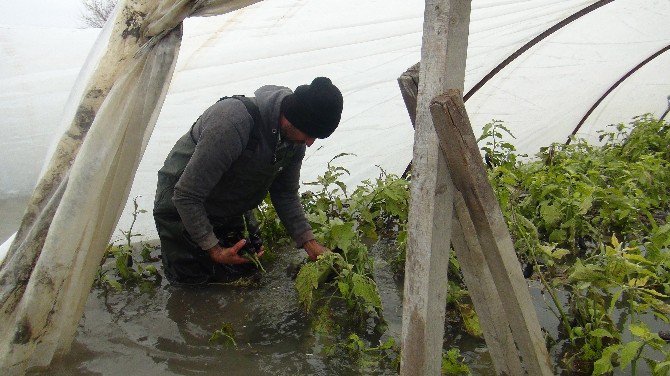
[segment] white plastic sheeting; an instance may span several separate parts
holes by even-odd
[[[30,28],[26,27],[0,27],[0,127],[2,136],[0,140],[0,162],[3,170],[0,176],[0,196],[25,195],[30,193],[34,187],[47,155],[47,150],[54,139],[61,137],[56,134],[62,115],[64,106],[82,64],[100,30],[84,29]]]
[[[593,104],[618,80],[643,60],[670,44],[670,0],[618,0],[601,7],[566,26],[538,44],[503,70],[481,91],[468,100],[467,105],[473,124],[481,124],[492,118],[504,120],[518,137],[520,150],[531,152],[552,142],[563,142]],[[581,135],[593,141],[597,138],[596,131],[613,122],[627,121],[633,116],[648,112],[660,116],[667,107],[667,97],[670,93],[669,51],[644,67],[629,79],[596,110],[581,129]]]
[[[293,87],[310,81],[315,75],[328,75],[341,87],[346,97],[342,125],[332,137],[309,148],[303,170],[303,181],[312,181],[323,169],[328,160],[342,151],[358,155],[340,159],[353,174],[345,181],[351,185],[377,174],[376,164],[391,172],[402,173],[412,156],[412,131],[395,79],[419,58],[423,3],[419,0],[372,1],[274,0],[218,17],[187,19],[175,77],[129,196],[138,196],[141,208],[151,209],[157,172],[170,148],[200,113],[221,95],[252,94],[256,87],[269,83]],[[473,125],[480,126],[493,119],[503,120],[515,133],[520,150],[531,154],[550,142],[563,142],[592,104],[628,70],[670,42],[670,28],[666,27],[670,9],[670,0],[615,0],[576,20],[530,49],[498,74],[466,102]],[[480,0],[473,3],[472,18],[465,86],[466,92],[505,58],[552,25],[597,1],[557,0],[528,0],[524,1]],[[666,52],[626,80],[595,110],[582,129],[589,136],[610,123],[630,120],[632,116],[647,112],[660,116],[666,108],[670,87],[670,56]],[[36,131],[53,133],[56,122],[38,114],[24,100],[12,101],[0,96],[0,109],[18,106],[24,114],[7,119],[2,129],[20,129],[28,121],[32,128],[8,141],[0,139],[0,160],[17,162],[5,163],[8,173],[0,177],[0,195],[26,192],[26,188],[37,179],[37,160],[42,161],[44,149],[30,146]],[[67,85],[60,85],[57,94],[33,96],[54,116],[66,96]],[[18,75],[12,66],[20,66],[27,55],[19,53],[0,60],[18,85],[22,76],[34,80],[38,73]],[[12,29],[0,29],[0,39],[19,47],[35,42]],[[143,215],[135,228],[148,237],[156,237],[151,215]],[[86,49],[91,43],[90,36],[70,37],[72,43]],[[118,227],[127,229],[130,219],[128,204]],[[27,62],[25,69],[35,69],[43,78],[50,75]],[[64,47],[64,53],[46,52],[50,59],[70,54]],[[80,58],[73,54],[70,59],[76,67]],[[26,160],[32,165],[19,168]]]
[[[134,180],[130,197],[141,195],[140,207],[151,209],[157,172],[170,148],[205,108],[222,95],[251,94],[256,87],[270,83],[294,87],[320,75],[329,76],[344,92],[345,104],[342,124],[334,135],[309,149],[303,168],[303,180],[309,181],[322,172],[327,161],[338,153],[349,152],[358,155],[341,159],[353,174],[345,181],[350,184],[377,175],[376,164],[391,172],[402,173],[412,155],[412,130],[395,80],[406,68],[419,60],[423,4],[420,0],[279,0],[257,4],[220,17],[187,20],[184,41],[167,99]],[[666,27],[670,9],[669,0],[615,0],[566,26],[532,48],[499,73],[467,102],[470,118],[476,128],[493,119],[504,120],[517,136],[521,151],[531,153],[551,142],[564,141],[592,104],[623,75],[644,59],[670,43],[670,28]],[[59,59],[72,61],[72,68],[81,64],[81,51],[72,51],[72,46],[91,46],[90,34],[73,32],[56,51],[45,47],[64,39],[57,33],[43,33],[37,38],[30,38],[31,31],[0,27],[0,88],[0,105],[3,115],[0,156],[3,167],[20,166],[1,178],[0,195],[21,193],[36,179],[39,162],[21,166],[22,161],[43,161],[46,147],[31,142],[46,134],[62,135],[55,125],[69,88],[64,81],[75,78],[66,63],[60,64]],[[552,25],[597,1],[561,0],[478,0],[473,5],[465,87],[467,91],[501,61]],[[649,112],[659,115],[667,108],[667,96],[670,92],[670,59],[666,53],[648,64],[619,86],[595,111],[582,130],[590,136],[610,122],[625,121],[634,115]],[[176,25],[187,12],[188,0],[163,3],[184,6],[165,19],[155,18],[152,28]],[[152,218],[142,215],[136,229],[150,237],[154,234]],[[128,205],[118,227],[128,228]],[[54,61],[55,70],[36,63],[41,60]],[[39,44],[40,51],[25,46]],[[105,46],[105,37],[96,47]],[[119,188],[117,199],[126,189]],[[91,184],[90,191],[101,188]]]

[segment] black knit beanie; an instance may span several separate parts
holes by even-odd
[[[289,122],[297,128],[311,137],[320,138],[326,138],[332,134],[339,124],[343,107],[343,98],[339,89],[333,84],[329,78],[323,77],[316,77],[310,85],[302,85],[297,87],[293,94],[288,95],[283,101],[281,107],[281,111]]]

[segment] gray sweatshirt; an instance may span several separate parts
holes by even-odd
[[[241,215],[246,211],[257,207],[268,192],[279,217],[298,247],[314,238],[300,201],[298,192],[301,163],[305,153],[305,145],[290,144],[279,140],[279,121],[281,100],[292,91],[288,88],[276,86],[263,86],[256,91],[254,100],[259,109],[262,121],[252,133],[253,119],[242,102],[236,99],[228,99],[218,102],[207,109],[195,123],[191,135],[196,143],[195,149],[174,189],[173,202],[186,229],[197,244],[205,251],[218,243],[209,217],[228,217]]]

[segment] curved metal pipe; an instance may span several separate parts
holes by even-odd
[[[563,27],[585,15],[605,5],[614,1],[615,0],[601,0],[580,10],[559,22],[534,38],[525,44],[504,60],[499,64],[485,76],[464,95],[464,101],[466,101],[487,83],[491,79],[505,67],[525,52],[538,43]]]
[[[662,54],[670,49],[670,45],[667,45],[659,50],[637,65],[629,71],[612,85],[591,107],[583,117],[574,129],[571,134],[566,141],[566,145],[568,145],[573,137],[578,131],[588,118],[591,114],[597,107],[612,91],[633,74],[638,70],[651,61]]]

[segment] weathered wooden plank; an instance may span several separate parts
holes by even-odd
[[[431,99],[450,88],[463,88],[471,0],[427,0],[425,5],[420,78],[417,100],[417,107],[408,231],[409,235],[404,288],[401,375],[440,375],[444,327],[447,272],[453,207],[453,196],[445,159],[440,151],[433,126],[429,106]]]
[[[398,81],[401,93],[413,127],[416,128],[416,112],[417,104],[419,75],[420,63],[416,63],[399,76]]]
[[[452,233],[451,244],[461,265],[461,269],[481,324],[485,339],[495,367],[497,374],[518,375],[524,373],[521,364],[513,339],[512,333],[499,296],[487,264],[482,252],[478,239],[461,193],[454,190],[454,222],[452,222]],[[412,124],[415,124],[418,84],[419,64],[415,64],[402,74],[398,79],[399,84]]]
[[[512,329],[512,333],[521,354],[524,367],[530,375],[551,375],[552,371],[550,362],[535,310],[525,281],[522,275],[510,235],[500,208],[487,176],[465,108],[460,90],[448,90],[446,94],[436,97],[430,106],[434,124],[441,147],[446,156],[449,169],[453,175],[456,188],[462,193],[500,297],[505,303],[505,312]]]
[[[416,118],[416,113],[418,92],[419,72],[420,63],[416,63],[405,71],[398,79],[398,83],[400,88],[401,94],[405,103],[413,128],[415,128]],[[412,163],[410,161],[402,175],[403,178],[407,178],[409,173],[411,170]]]
[[[520,375],[524,373],[505,311],[487,262],[482,251],[475,228],[462,195],[458,190],[454,190],[455,221],[452,226],[452,245],[460,264],[463,277],[479,319],[487,346],[495,367],[497,375]]]

